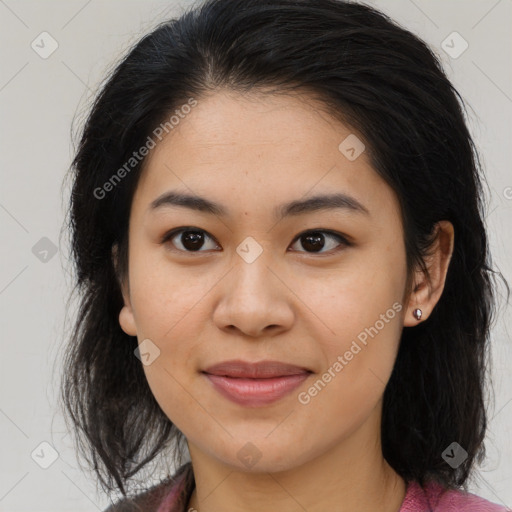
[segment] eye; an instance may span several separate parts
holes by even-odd
[[[334,246],[334,251],[339,250],[333,242],[326,244],[325,240],[334,239],[336,240],[344,246],[349,246],[351,245],[344,237],[339,234],[325,230],[312,230],[300,234],[295,240],[299,241],[302,240],[302,247],[309,249],[305,252],[319,253],[323,253],[332,251]],[[320,251],[326,247],[327,247],[327,251]]]
[[[213,237],[209,236],[204,230],[192,227],[186,227],[173,230],[163,236],[161,243],[163,244],[169,242],[181,252],[205,252],[200,250],[205,247],[205,241],[209,240],[214,241]],[[299,235],[295,238],[294,242],[302,241],[302,246],[310,253],[323,253],[338,249],[332,240],[336,240],[343,246],[350,246],[351,244],[344,237],[337,233],[326,230],[310,230]],[[213,249],[219,246],[214,243]],[[176,238],[177,242],[171,241]],[[326,252],[321,250],[327,248]],[[325,242],[331,239],[331,242]]]
[[[173,230],[165,235],[161,241],[161,243],[165,243],[169,241],[182,252],[205,252],[200,250],[204,245],[207,239],[214,240],[205,231],[197,228],[187,227]],[[171,242],[173,238],[177,238],[177,245]]]

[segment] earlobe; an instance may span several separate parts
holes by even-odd
[[[404,322],[404,326],[414,326],[428,318],[441,296],[443,292],[450,261],[453,253],[454,243],[454,229],[452,224],[448,221],[439,221],[434,228],[436,231],[436,237],[429,255],[425,262],[427,267],[429,280],[425,274],[421,271],[417,271],[416,278],[413,284],[413,288],[411,292]],[[421,310],[421,314],[416,310]]]
[[[124,305],[121,310],[119,314],[119,323],[124,332],[132,336],[136,336],[137,333],[135,320],[132,307],[130,301],[129,292],[125,290],[125,287],[123,283],[120,283],[123,299]]]
[[[123,280],[123,276],[120,276],[118,270],[117,250],[118,248],[116,244],[112,248],[112,261],[117,281],[121,290],[124,304],[119,314],[119,322],[120,326],[125,333],[131,336],[136,336],[137,334],[135,320],[131,304],[128,290]]]
[[[133,312],[130,306],[124,305],[119,314],[119,323],[123,331],[127,334],[131,336],[136,336],[137,332],[134,317]]]

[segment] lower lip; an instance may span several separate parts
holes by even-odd
[[[240,378],[233,378],[203,373],[223,396],[240,405],[256,407],[270,404],[290,393],[309,377],[310,373],[304,373],[293,375],[271,378],[260,379]]]

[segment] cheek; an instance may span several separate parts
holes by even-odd
[[[334,327],[339,334],[335,339],[331,337],[324,347],[325,365],[312,380],[309,387],[301,390],[301,395],[297,397],[300,414],[303,414],[309,431],[323,431],[326,439],[335,439],[340,435],[349,435],[370,416],[381,399],[394,366],[400,333],[400,323],[396,314],[392,311],[383,327],[380,319],[371,323],[361,324],[344,315]]]
[[[158,355],[151,364],[143,367],[148,383],[156,400],[165,411],[190,410],[185,408],[193,407],[195,402],[186,390],[191,389],[196,370],[197,347],[190,340],[200,339],[200,331],[205,321],[204,305],[201,301],[209,287],[202,286],[197,279],[187,279],[185,273],[171,272],[163,266],[146,264],[139,267],[134,266],[132,294],[132,299],[139,344],[148,338],[156,347],[155,351]]]
[[[184,362],[173,365],[167,354],[163,353],[151,366],[145,366],[144,370],[147,381],[153,395],[162,410],[169,419],[180,431],[188,433],[198,429],[199,431],[211,425],[211,417],[207,412],[200,396],[195,393],[194,383],[182,367]],[[174,355],[173,360],[179,359],[180,356]]]
[[[293,289],[305,304],[304,313],[315,318],[317,322],[323,326],[326,334],[331,333],[333,340],[328,344],[336,348],[340,340],[346,340],[374,324],[402,295],[402,289],[394,283],[394,276],[385,273],[377,272],[374,267],[360,270],[348,264],[346,268],[338,269],[322,275],[317,274],[297,279]]]
[[[152,364],[143,367],[149,386],[157,402],[169,418],[180,430],[189,431],[191,418],[200,423],[206,419],[204,411],[194,397],[197,376],[197,355],[199,351],[196,343],[191,341],[200,339],[201,329],[205,321],[203,306],[200,299],[205,293],[204,287],[200,290],[191,283],[181,279],[166,280],[159,276],[155,281],[149,277],[144,281],[144,291],[137,295],[137,320],[143,337],[151,339],[158,346],[159,354]]]
[[[173,338],[181,332],[193,329],[195,323],[191,320],[195,313],[195,307],[209,288],[208,283],[211,278],[198,276],[193,270],[184,270],[176,265],[172,265],[160,251],[155,251],[152,256],[150,250],[145,258],[134,256],[132,263],[131,285],[133,308],[135,313],[137,325],[144,336],[164,343],[169,337]]]
[[[302,280],[299,295],[308,298],[307,303],[309,310],[313,313],[318,347],[322,351],[323,367],[320,372],[320,379],[325,372],[325,388],[321,382],[316,388],[323,390],[329,388],[323,399],[332,399],[342,407],[350,409],[357,401],[368,395],[376,396],[382,392],[393,368],[401,332],[401,319],[400,312],[403,308],[400,300],[402,291],[389,274],[373,272],[360,273],[347,271],[334,274],[324,279]],[[345,398],[340,402],[340,395]]]

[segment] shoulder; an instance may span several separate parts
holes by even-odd
[[[165,502],[167,510],[169,506],[177,504],[183,493],[189,493],[190,490],[192,474],[190,462],[180,467],[174,475],[138,494],[130,497],[125,497],[112,504],[102,512],[158,512],[162,504]]]
[[[506,506],[494,503],[476,495],[465,491],[461,489],[447,489],[437,482],[428,481],[423,488],[416,482],[411,482],[408,488],[407,495],[408,499],[405,500],[400,512],[416,512],[420,510],[432,510],[432,512],[512,512],[512,509],[506,507]]]
[[[152,487],[149,489],[134,496],[123,498],[109,506],[104,512],[156,512],[160,504],[172,488],[172,482],[166,481]]]

